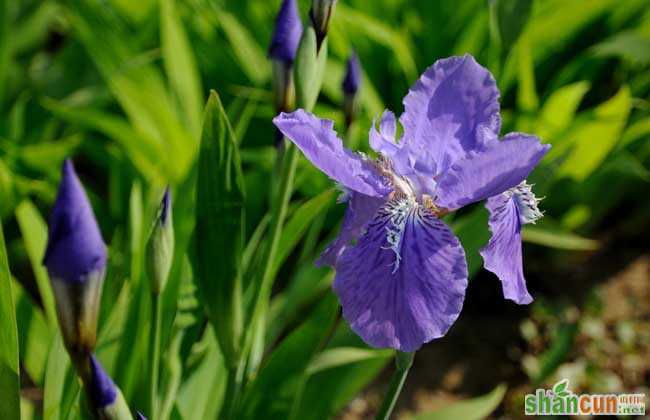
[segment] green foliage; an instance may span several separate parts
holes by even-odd
[[[3,397],[0,402],[0,416],[3,418],[20,419],[20,386],[19,355],[16,316],[12,288],[11,275],[9,269],[2,228],[0,225],[0,393]]]
[[[228,365],[234,368],[238,362],[243,330],[242,286],[240,266],[243,247],[243,231],[245,224],[244,196],[239,154],[232,129],[217,93],[212,91],[205,110],[202,137],[198,165],[197,201],[196,210],[197,230],[197,279],[201,289],[202,298],[214,327],[222,350]]]
[[[433,412],[415,416],[412,420],[448,420],[457,419],[478,420],[488,417],[496,408],[500,403],[504,396],[506,391],[505,385],[499,385],[488,394],[475,398],[454,403]]]

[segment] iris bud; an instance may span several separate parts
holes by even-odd
[[[359,61],[357,55],[353,52],[347,62],[346,73],[342,83],[342,88],[344,95],[344,110],[346,121],[346,125],[348,126],[355,120],[357,109],[357,95],[361,82],[361,70]]]
[[[163,291],[167,281],[173,260],[174,246],[174,234],[172,217],[171,198],[169,187],[167,187],[162,198],[157,217],[154,222],[150,236],[147,245],[147,252],[146,267],[148,276],[151,282],[152,292],[155,294],[159,294]]]
[[[106,248],[90,204],[80,181],[71,162],[68,158],[63,165],[62,176],[56,200],[50,218],[48,240],[43,262],[48,272],[56,302],[57,315],[66,347],[74,355],[88,353],[94,349],[96,341],[97,318],[107,258]]]
[[[86,386],[94,408],[101,419],[110,420],[131,420],[133,418],[121,392],[93,354],[91,354],[89,360],[89,375]]]
[[[327,34],[329,25],[329,23],[337,0],[313,0],[310,11],[310,16],[312,24],[317,36],[317,46],[319,50],[322,43]]]
[[[300,40],[303,29],[298,10],[296,0],[284,0],[276,18],[275,27],[271,43],[269,47],[268,54],[273,63],[273,84],[275,107],[277,112],[286,111],[293,109],[295,97],[295,91],[293,81],[293,73],[292,68]]]

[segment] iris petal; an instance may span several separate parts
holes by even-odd
[[[338,237],[331,243],[328,246],[316,262],[316,266],[329,265],[334,267],[339,256],[352,241],[358,238],[367,222],[373,218],[379,208],[384,204],[385,200],[381,198],[371,197],[360,193],[352,192],[347,202],[348,204]]]
[[[282,113],[272,120],[280,131],[294,143],[314,165],[330,177],[349,189],[369,196],[378,197],[386,196],[390,191],[388,186],[373,164],[360,155],[356,154],[345,148],[333,129],[333,122],[328,120],[322,120],[303,110],[298,110],[292,113]]]
[[[500,194],[522,182],[541,160],[549,149],[551,145],[542,145],[537,137],[519,133],[511,133],[504,137],[502,141],[494,140],[490,141],[484,150],[471,154],[454,164],[438,178],[436,204],[447,209],[454,210],[469,204]]]
[[[379,125],[379,132],[374,121],[369,133],[369,142],[372,149],[379,153],[391,158],[396,154],[399,149],[395,139],[396,133],[396,121],[395,116],[390,110],[385,110],[382,115]]]
[[[475,150],[481,146],[483,138],[478,134],[482,130],[488,130],[496,134],[500,131],[499,101],[499,92],[493,77],[488,70],[481,66],[469,55],[439,60],[426,70],[420,78],[413,86],[403,101],[405,110],[400,119],[404,132],[403,139],[400,143],[402,153],[408,156],[417,171],[434,176],[446,170],[451,164],[465,156],[467,152]]]
[[[343,315],[357,334],[373,347],[388,347],[408,352],[417,350],[424,343],[444,335],[457,318],[461,310],[467,285],[467,269],[464,252],[458,240],[445,224],[420,205],[413,203],[403,213],[404,205],[393,200],[381,208],[375,217],[366,227],[356,246],[347,248],[338,259],[334,290],[339,297],[343,308]],[[394,220],[400,214],[404,219]],[[395,238],[396,232],[401,237]]]
[[[521,231],[521,226],[519,210],[514,197],[505,194],[501,194],[487,200],[486,207],[490,212],[489,225],[492,235],[490,241],[480,252],[484,260],[485,268],[497,275],[501,282],[504,297],[520,304],[528,304],[533,300],[527,289],[523,271]]]

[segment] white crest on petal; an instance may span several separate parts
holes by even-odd
[[[524,180],[518,185],[503,193],[505,196],[513,199],[517,207],[521,224],[535,224],[537,220],[543,217],[543,213],[538,209],[538,204],[543,198],[537,198],[532,191],[532,186],[534,185],[529,184]]]
[[[388,248],[392,249],[395,254],[395,261],[393,267],[392,273],[395,273],[399,268],[401,257],[401,247],[404,231],[409,215],[418,205],[411,197],[403,197],[391,200],[382,210],[388,218],[388,226],[386,226],[387,235],[386,239],[388,243]]]

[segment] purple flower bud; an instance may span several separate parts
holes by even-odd
[[[293,63],[300,40],[303,28],[300,18],[296,0],[284,0],[276,18],[275,28],[268,53],[269,57],[287,63]]]
[[[51,277],[67,282],[84,282],[90,273],[104,270],[107,258],[106,248],[90,204],[82,186],[75,172],[72,162],[68,159],[64,162],[57,198],[50,219],[48,243],[43,261]]]
[[[90,355],[91,379],[91,385],[90,383],[91,392],[94,404],[99,408],[104,408],[114,403],[117,397],[118,390],[113,381],[105,371],[94,355]]]
[[[350,56],[347,62],[346,73],[341,86],[344,94],[344,100],[343,107],[345,118],[346,127],[350,127],[356,118],[358,109],[357,93],[361,83],[361,70],[358,58],[354,51]]]
[[[160,216],[160,220],[162,224],[167,224],[169,218],[171,201],[171,195],[169,186],[167,186],[164,193],[161,203]]]
[[[346,73],[342,83],[342,89],[345,94],[349,94],[353,95],[357,93],[361,83],[361,70],[360,65],[357,54],[354,51],[350,56],[347,62]]]
[[[58,318],[65,344],[73,357],[79,357],[94,349],[96,341],[97,320],[107,257],[106,248],[89,202],[70,160],[66,160],[62,170],[62,176],[56,201],[50,219],[48,243],[43,261],[49,274],[55,299]]]
[[[137,411],[136,414],[136,420],[147,420],[147,419],[141,412]]]

